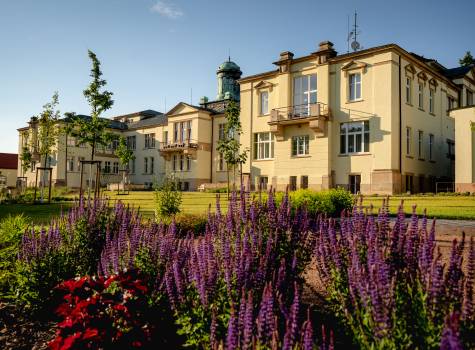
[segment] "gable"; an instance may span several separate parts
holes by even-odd
[[[183,102],[180,102],[165,114],[169,115],[167,116],[195,113],[201,111],[205,111],[199,107],[193,106]],[[211,113],[207,111],[206,111],[204,112]]]
[[[255,86],[256,89],[264,89],[268,88],[268,89],[272,90],[272,89],[274,85],[272,83],[262,80],[264,81],[261,81],[257,84]]]
[[[363,62],[357,61],[352,61],[348,63],[341,68],[342,71],[346,71],[358,69],[363,69],[367,67],[367,64]]]

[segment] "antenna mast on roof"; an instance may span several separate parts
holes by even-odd
[[[349,53],[350,42],[351,40],[351,47],[354,52],[358,51],[362,48],[360,44],[357,40],[357,36],[361,33],[358,29],[357,20],[357,12],[355,11],[354,17],[354,21],[353,30],[349,32],[347,40],[348,46],[348,51]],[[348,28],[349,26],[349,15],[348,17]]]

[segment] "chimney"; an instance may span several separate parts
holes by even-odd
[[[324,63],[329,59],[335,57],[337,54],[333,47],[333,43],[329,41],[323,41],[319,43],[319,47],[318,51],[313,54],[317,55],[319,58],[319,63]]]
[[[288,51],[285,51],[280,53],[279,61],[283,61],[292,60],[294,55],[292,52]]]

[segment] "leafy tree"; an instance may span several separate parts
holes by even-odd
[[[176,179],[172,176],[168,176],[164,178],[162,185],[155,185],[155,191],[156,213],[157,218],[168,219],[172,216],[176,215],[180,212],[180,208],[182,201],[182,194],[179,188]]]
[[[469,66],[475,64],[475,59],[472,55],[470,51],[467,51],[464,56],[464,57],[459,60],[460,65],[463,66]]]
[[[125,169],[130,161],[135,159],[135,156],[133,152],[128,146],[125,138],[121,136],[119,139],[118,146],[116,150],[115,149],[115,154],[119,159],[120,164],[121,164]],[[123,181],[124,191],[125,189],[125,182],[126,184],[125,177],[125,172],[123,172]]]
[[[83,94],[91,107],[91,118],[82,118],[76,117],[74,121],[74,128],[72,132],[77,139],[79,145],[85,144],[90,146],[91,152],[90,161],[93,161],[96,150],[99,145],[103,147],[111,142],[114,137],[113,134],[107,131],[109,124],[107,120],[100,118],[103,113],[112,107],[113,103],[112,97],[113,93],[103,89],[107,82],[102,77],[102,73],[100,67],[100,62],[95,53],[89,50],[88,55],[92,62],[91,76],[92,80],[88,87],[84,90]],[[92,167],[91,163],[89,175],[89,183],[91,183]]]
[[[38,125],[37,123],[38,131],[37,137],[38,143],[38,152],[43,162],[43,167],[46,168],[49,164],[51,154],[58,141],[59,133],[58,121],[59,119],[60,113],[57,109],[58,102],[58,94],[56,91],[52,97],[51,101],[43,106],[43,110],[38,117]],[[46,171],[43,171],[41,193],[41,201],[43,203],[44,189],[46,178]]]
[[[68,142],[69,136],[73,134],[74,126],[74,121],[76,117],[76,113],[74,112],[67,112],[63,115],[65,115],[65,124],[62,129],[62,133],[64,134],[65,138],[65,157],[66,163],[68,160]],[[65,168],[65,172],[64,176],[65,180],[65,185],[68,186],[68,174],[67,165]]]
[[[241,152],[241,145],[238,140],[238,138],[242,133],[242,128],[240,120],[240,110],[239,106],[235,101],[231,100],[225,109],[226,123],[224,129],[224,138],[218,142],[217,149],[223,156],[227,166],[227,192],[229,197],[230,184],[229,173],[232,168],[234,179],[235,184],[236,172],[236,168],[246,162],[248,149],[246,149]],[[241,186],[242,184],[242,170],[241,172]]]

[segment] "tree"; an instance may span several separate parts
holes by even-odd
[[[240,109],[238,105],[235,101],[231,100],[228,104],[225,111],[226,121],[224,129],[224,138],[218,142],[217,149],[223,156],[227,166],[227,193],[229,198],[230,183],[229,174],[231,168],[233,171],[234,185],[235,183],[236,173],[236,169],[238,165],[242,167],[242,164],[246,162],[248,149],[246,149],[241,152],[241,145],[238,140],[238,138],[242,133],[242,129],[240,119]],[[240,176],[242,185],[242,168]]]
[[[175,215],[180,212],[180,208],[182,201],[182,194],[178,186],[176,179],[172,176],[168,176],[164,178],[162,185],[155,185],[156,217],[168,221],[170,217]]]
[[[135,156],[133,152],[128,146],[125,138],[121,136],[119,139],[118,146],[116,150],[115,149],[115,154],[119,159],[120,164],[125,168],[127,167],[130,161],[135,159]],[[126,183],[125,178],[125,170],[123,173],[123,180],[124,192],[125,190]]]
[[[49,164],[50,160],[50,156],[54,147],[57,145],[59,134],[58,119],[59,121],[60,112],[56,109],[59,102],[58,99],[58,92],[55,92],[52,97],[51,101],[43,106],[43,110],[38,117],[38,152],[43,162],[43,168],[46,168]],[[46,173],[45,169],[43,169],[41,193],[41,202],[43,202],[44,196],[44,187],[46,179],[45,177]],[[51,175],[50,180],[51,182]]]
[[[459,60],[460,65],[463,66],[469,66],[475,64],[475,60],[470,51],[467,51],[462,59]]]
[[[65,160],[66,162],[64,178],[65,178],[65,182],[66,188],[68,185],[68,164],[67,166],[68,158],[68,143],[69,136],[73,134],[74,126],[74,121],[76,117],[76,113],[74,112],[67,112],[63,115],[65,115],[65,124],[62,130],[63,135],[64,133],[65,139]]]
[[[113,140],[113,134],[107,131],[109,125],[109,121],[100,118],[101,114],[111,108],[114,102],[112,98],[113,93],[106,90],[102,91],[107,83],[102,77],[102,73],[100,67],[100,62],[95,53],[89,50],[88,55],[92,62],[91,76],[92,80],[88,87],[84,90],[83,94],[91,107],[91,118],[75,118],[73,134],[77,139],[79,145],[86,144],[90,146],[91,150],[91,154],[90,161],[93,162],[97,146],[105,146]],[[91,183],[92,163],[90,164],[89,183]]]

